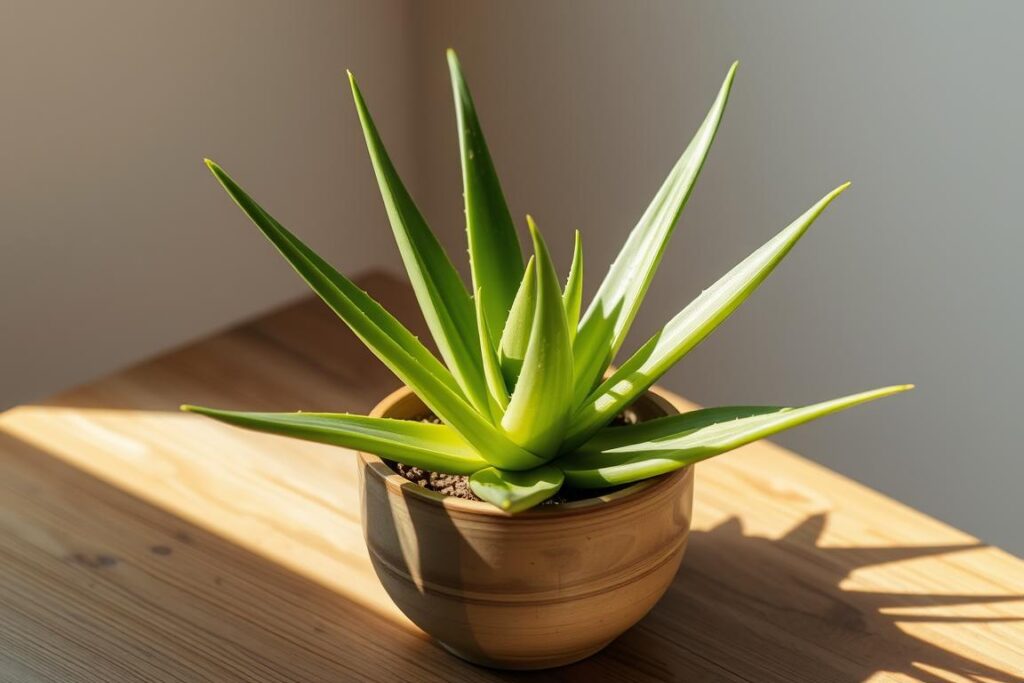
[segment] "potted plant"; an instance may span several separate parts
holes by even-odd
[[[679,414],[653,387],[654,382],[737,308],[770,273],[847,183],[832,191],[691,302],[617,368],[611,368],[715,136],[737,68],[734,63],[702,125],[635,228],[585,311],[582,306],[583,259],[579,232],[565,287],[561,286],[541,232],[528,216],[532,255],[525,260],[457,57],[448,53],[460,137],[472,286],[469,291],[398,178],[354,78],[349,79],[369,151],[396,240],[440,359],[395,318],[276,221],[216,164],[206,161],[229,194],[319,296],[407,386],[381,401],[369,416],[326,413],[252,413],[183,406],[187,410],[242,427],[359,450],[364,531],[373,564],[386,590],[407,616],[461,658],[502,668],[543,668],[573,662],[597,651],[641,618],[656,603],[673,578],[685,549],[691,516],[694,463],[833,412],[909,389],[909,385],[887,387],[799,408],[748,406],[710,408]]]

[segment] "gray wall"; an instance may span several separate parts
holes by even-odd
[[[777,440],[845,474],[1019,553],[1024,551],[1020,490],[1024,464],[1016,414],[1024,378],[1021,256],[1024,240],[1020,217],[1024,47],[1024,4],[989,2],[776,2],[571,3],[431,4],[420,102],[429,112],[421,139],[430,216],[458,242],[461,223],[456,149],[442,51],[449,44],[459,49],[516,216],[532,212],[566,263],[572,227],[583,230],[589,296],[642,210],[699,123],[732,59],[743,62],[720,136],[634,329],[647,335],[706,286],[834,186],[849,178],[854,183],[748,304],[669,375],[665,384],[704,404],[808,402],[888,383],[916,382],[917,391],[805,426]]]
[[[411,129],[406,106],[413,67],[408,15],[403,2],[154,1],[6,0],[0,9],[0,136],[0,203],[3,207],[0,252],[0,407],[36,398],[240,320],[305,293],[303,285],[225,195],[201,162],[206,155],[218,161],[283,221],[349,271],[394,262],[390,235],[352,106],[344,69],[349,66],[372,84],[372,95],[391,104],[379,112],[399,161],[408,157]]]
[[[353,66],[409,185],[458,261],[464,252],[458,164],[443,48],[459,49],[516,216],[532,212],[566,264],[572,227],[584,231],[588,295],[701,118],[731,60],[743,62],[722,131],[635,328],[642,338],[824,193],[847,178],[855,182],[752,300],[668,377],[665,384],[704,404],[808,402],[887,383],[917,382],[917,391],[805,427],[778,440],[831,467],[1014,551],[1024,552],[1018,486],[1024,478],[1024,460],[1012,411],[1023,380],[1020,255],[1024,246],[1013,189],[1020,181],[1024,5],[1018,3],[606,2],[256,3],[5,3],[0,28],[3,229],[0,233],[1,403],[26,400],[278,304],[302,291],[302,286],[229,204],[198,162],[206,154],[219,160],[288,223],[348,271],[396,262],[341,71]]]

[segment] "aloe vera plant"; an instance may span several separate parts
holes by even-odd
[[[437,472],[468,475],[475,495],[511,513],[542,503],[565,486],[582,489],[620,485],[663,474],[848,407],[907,390],[911,385],[890,386],[800,408],[759,406],[709,408],[626,426],[608,425],[751,295],[848,183],[834,189],[697,297],[618,367],[611,370],[717,132],[738,66],[731,67],[704,121],[631,233],[586,310],[582,310],[583,252],[578,232],[566,284],[562,287],[545,242],[533,220],[527,217],[532,253],[526,261],[456,55],[448,53],[460,142],[471,279],[468,289],[424,219],[394,168],[355,79],[349,75],[356,107],[391,226],[417,298],[440,355],[438,359],[406,327],[275,220],[212,160],[206,163],[224,188],[299,274],[386,366],[414,391],[443,424],[330,413],[255,413],[182,406],[186,409],[241,427],[376,453],[391,460]]]

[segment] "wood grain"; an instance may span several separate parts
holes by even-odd
[[[501,673],[471,666],[444,653],[399,613],[381,589],[369,563],[360,530],[354,457],[339,449],[237,430],[175,410],[181,402],[264,410],[365,410],[398,384],[317,301],[302,302],[42,403],[18,407],[0,415],[0,681],[489,681],[520,680],[737,681],[1021,681],[1024,670],[1024,561],[771,444],[758,443],[697,466],[693,533],[683,566],[664,599],[647,618],[594,658],[563,669],[533,674]],[[362,285],[412,326],[422,330],[408,287],[381,274],[365,278]]]

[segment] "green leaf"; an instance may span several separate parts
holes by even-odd
[[[484,373],[490,398],[493,402],[492,416],[497,424],[508,405],[509,397],[507,389],[495,348],[491,340],[484,296],[482,287],[477,290],[475,299],[478,329],[480,340],[480,352],[483,362]]]
[[[379,136],[354,77],[349,73],[350,84],[370,156],[393,231],[408,274],[425,319],[442,357],[472,405],[481,413],[488,414],[485,384],[478,351],[479,344],[473,304],[463,282],[437,239],[429,228],[398,175]]]
[[[506,321],[499,346],[499,361],[507,386],[512,389],[517,382],[525,357],[536,307],[536,284],[535,259],[532,255],[527,264],[523,278]]]
[[[571,409],[573,369],[573,359],[559,282],[546,246],[532,219],[527,217],[533,241],[536,261],[536,304],[533,322],[523,365],[501,424],[510,439],[525,449],[547,460],[557,453],[566,430]]]
[[[764,414],[777,412],[783,408],[779,406],[728,406],[697,409],[684,413],[650,420],[627,426],[608,427],[601,430],[576,452],[596,452],[615,449],[633,444],[654,441],[712,425]]]
[[[494,505],[505,512],[516,513],[533,507],[553,496],[562,486],[564,479],[563,473],[555,466],[541,466],[530,470],[513,472],[496,469],[492,467],[479,470],[470,476],[470,488],[477,497]]]
[[[738,63],[733,63],[711,109],[694,137],[628,238],[584,315],[574,346],[576,361],[575,398],[578,403],[593,389],[621,346],[653,277],[678,218],[692,190],[716,133],[726,105]]]
[[[576,229],[574,243],[574,253],[565,289],[563,295],[563,299],[570,338],[570,344],[574,341],[577,331],[582,302],[583,284],[583,258],[580,232]]]
[[[229,411],[186,405],[182,405],[182,410],[207,416],[232,425],[248,429],[368,452],[405,464],[437,472],[468,475],[490,465],[449,426],[414,421],[368,417],[357,415],[322,413],[276,413]]]
[[[484,287],[488,292],[486,318],[489,322],[491,338],[497,340],[505,325],[505,321],[524,273],[523,256],[515,228],[476,113],[475,107],[455,52],[449,49],[447,53],[458,124],[463,176],[467,234],[472,278],[474,291]]]
[[[662,375],[717,327],[753,293],[804,234],[829,203],[848,187],[847,182],[824,197],[795,221],[726,274],[679,313],[584,400],[574,417],[564,449],[571,450],[586,440],[644,392]]]
[[[282,226],[253,200],[216,164],[207,159],[207,164],[228,193],[315,292],[320,296],[382,362],[415,392],[436,415],[456,430],[490,462],[508,469],[526,469],[537,465],[541,460],[514,444],[498,429],[467,404],[450,374],[411,333],[359,288],[327,264]]]
[[[397,342],[414,361],[451,391],[461,396],[459,388],[451,374],[421,342],[401,323],[360,288],[338,272],[278,222],[260,206],[216,163],[208,159],[204,162],[227,192],[314,291],[364,340],[363,325],[353,326],[366,316],[365,325],[375,327],[383,334]],[[347,319],[341,311],[357,311],[360,315]],[[371,347],[375,354],[381,357],[379,353]]]
[[[852,406],[912,389],[912,384],[878,389],[800,408],[752,407],[718,408],[662,418],[634,426],[607,428],[573,454],[558,459],[558,465],[564,471],[568,485],[581,488],[597,488],[628,483],[660,475],[739,447],[746,444]]]

